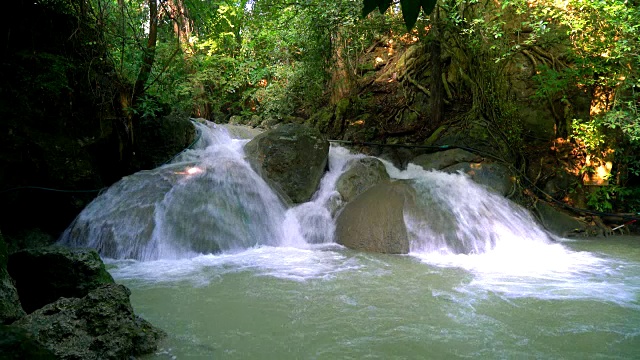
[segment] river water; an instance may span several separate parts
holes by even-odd
[[[331,147],[330,168],[313,200],[288,210],[243,160],[242,147],[246,140],[237,140],[228,130],[208,124],[198,150],[189,151],[171,165],[126,177],[87,207],[60,242],[72,246],[92,246],[100,251],[116,281],[129,287],[135,312],[169,333],[161,349],[149,359],[454,359],[461,358],[512,359],[640,359],[640,239],[629,237],[571,240],[550,238],[524,210],[461,176],[425,171],[414,167],[401,171],[385,163],[392,178],[411,179],[418,194],[424,194],[424,207],[434,206],[456,219],[451,231],[442,237],[456,237],[478,250],[462,255],[448,249],[446,241],[429,241],[441,236],[420,217],[420,207],[404,215],[412,239],[411,254],[399,256],[355,252],[333,243],[334,222],[331,211],[341,204],[334,183],[350,159],[361,157],[342,148]]]

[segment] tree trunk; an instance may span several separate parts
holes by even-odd
[[[189,38],[192,32],[192,24],[189,18],[188,14],[187,9],[184,5],[184,0],[168,0],[167,4],[169,8],[170,16],[173,21],[173,26],[174,32],[177,38],[179,43],[184,46],[189,46]]]
[[[149,0],[149,32],[147,46],[143,53],[142,64],[135,83],[132,99],[133,106],[136,106],[145,91],[145,86],[150,76],[155,59],[157,37],[158,21],[157,0]]]
[[[440,8],[436,7],[431,16],[432,24],[430,35],[429,51],[430,57],[430,62],[432,67],[430,79],[430,85],[431,95],[430,100],[431,104],[431,121],[435,124],[441,124],[443,119],[444,99],[444,87],[442,79],[443,65],[441,57],[442,47],[440,40],[439,22],[438,13]]]

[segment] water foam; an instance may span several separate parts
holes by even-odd
[[[338,273],[357,269],[361,267],[357,260],[347,256],[341,250],[340,246],[334,244],[311,245],[305,249],[281,246],[277,247],[263,246],[248,249],[238,253],[230,253],[202,255],[187,259],[143,261],[106,259],[111,274],[118,280],[139,282],[149,286],[169,286],[174,283],[187,282],[195,286],[205,286],[218,281],[226,274],[248,271],[258,276],[269,276],[282,279],[297,281],[303,281],[317,279],[330,279]]]
[[[286,209],[265,183],[244,160],[243,146],[248,140],[234,138],[225,127],[208,123],[197,125],[203,133],[195,149],[186,151],[171,164],[125,177],[85,209],[63,238],[63,245],[96,247],[105,257],[153,260],[145,262],[111,260],[116,278],[139,278],[154,284],[166,279],[206,284],[228,272],[253,271],[257,274],[295,280],[330,278],[333,274],[362,266],[341,251],[333,249],[336,212],[343,204],[335,184],[351,160],[363,157],[338,146],[330,146],[329,168],[311,201]],[[473,280],[459,291],[491,291],[507,297],[570,298],[605,298],[624,303],[632,302],[639,289],[625,288],[623,278],[629,265],[602,258],[592,253],[574,251],[552,240],[526,210],[476,184],[464,175],[425,170],[411,163],[403,171],[383,160],[390,177],[409,181],[415,190],[415,200],[412,207],[405,209],[405,219],[411,242],[411,256],[437,268],[460,268],[473,274]],[[211,240],[219,241],[219,251],[205,246]],[[185,170],[195,166],[205,171],[189,175]],[[184,244],[195,240],[201,247]],[[463,243],[463,254],[455,244]],[[218,255],[201,255],[213,252]]]

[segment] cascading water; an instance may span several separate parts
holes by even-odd
[[[423,170],[422,168],[411,163],[406,171],[400,171],[387,162],[384,163],[394,179],[409,179],[417,195],[405,209],[404,216],[410,239],[411,252],[425,254],[431,253],[444,254],[480,254],[497,248],[522,246],[531,243],[550,244],[551,237],[540,227],[525,209],[475,183],[465,175]]]
[[[221,126],[196,124],[203,135],[197,145],[198,149],[185,152],[175,162],[153,170],[142,171],[122,179],[97,198],[82,212],[63,236],[60,243],[65,245],[94,247],[105,257],[147,260],[192,257],[198,254],[241,250],[258,245],[278,245],[284,240],[282,225],[286,209],[276,195],[243,158],[242,147],[247,140],[232,139],[227,129]]]
[[[190,358],[244,359],[249,358],[301,358],[324,359],[347,358],[634,358],[640,345],[640,247],[634,242],[560,242],[551,240],[524,209],[472,182],[464,175],[425,171],[411,164],[404,172],[385,162],[390,177],[411,183],[413,195],[403,212],[411,243],[409,256],[393,256],[352,252],[333,243],[336,217],[343,204],[334,184],[351,160],[362,156],[332,145],[329,155],[329,168],[311,201],[288,209],[244,160],[242,148],[247,140],[232,139],[232,132],[223,126],[197,124],[203,134],[196,149],[185,152],[171,164],[122,179],[94,201],[78,217],[60,241],[66,245],[96,247],[107,260],[110,273],[132,290],[131,300],[138,313],[170,333],[165,345],[153,358],[161,359]]]
[[[228,128],[210,123],[206,125],[197,123],[202,136],[195,149],[187,151],[172,163],[153,170],[140,172],[122,179],[88,206],[77,218],[61,239],[63,245],[95,247],[104,257],[146,260],[188,258],[201,254],[239,251],[259,245],[305,247],[311,244],[332,244],[335,230],[335,214],[343,204],[335,188],[336,181],[345,170],[350,160],[365,157],[336,146],[330,148],[329,170],[323,178],[319,189],[311,201],[286,209],[276,195],[244,159],[243,146],[248,140],[233,139]],[[411,252],[415,254],[480,254],[492,249],[531,243],[549,243],[548,236],[524,209],[474,183],[464,175],[427,171],[410,163],[408,170],[402,171],[385,161],[388,172],[393,179],[409,179],[416,196],[404,210],[406,226],[410,237]]]

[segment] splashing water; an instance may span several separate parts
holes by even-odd
[[[61,243],[65,245],[94,247],[105,257],[147,260],[192,257],[201,253],[234,252],[258,245],[278,246],[284,237],[282,223],[285,217],[285,207],[260,176],[253,171],[243,157],[242,147],[248,141],[232,139],[225,127],[197,124],[202,134],[196,150],[185,151],[174,163],[149,171],[142,171],[122,179],[87,206],[61,238]]]
[[[311,201],[287,209],[276,195],[244,159],[243,145],[249,140],[233,139],[230,128],[209,123],[197,125],[202,135],[195,149],[186,151],[172,163],[150,171],[143,171],[124,178],[95,200],[80,214],[61,239],[62,245],[94,247],[106,258],[147,260],[196,259],[202,254],[219,254],[221,262],[229,256],[259,247],[290,248],[313,252],[334,243],[335,218],[343,204],[336,187],[337,179],[347,168],[350,161],[365,156],[350,153],[347,149],[332,145],[329,154],[329,168]],[[539,226],[525,209],[475,183],[465,175],[423,170],[412,163],[403,171],[382,160],[391,178],[409,181],[416,194],[404,209],[404,219],[410,239],[410,255],[430,265],[461,268],[476,274],[473,284],[479,287],[517,296],[534,293],[544,283],[548,296],[560,296],[575,281],[586,274],[597,274],[609,271],[610,262],[590,253],[572,251],[554,240]],[[585,296],[589,290],[581,287],[570,296]],[[236,134],[247,133],[247,129],[235,127],[231,130]],[[303,278],[310,273],[307,265],[299,276]],[[295,271],[288,269],[286,277],[296,277]],[[269,256],[270,261],[278,262],[277,256]]]
[[[414,194],[403,213],[411,244],[408,257],[353,252],[334,243],[335,219],[344,203],[336,189],[337,180],[352,159],[363,157],[336,146],[330,147],[329,168],[311,201],[288,209],[244,160],[243,147],[247,140],[232,138],[247,129],[230,129],[209,123],[197,125],[203,133],[196,149],[185,151],[171,164],[125,177],[91,203],[68,229],[60,242],[72,246],[89,246],[99,250],[114,277],[132,289],[132,302],[137,312],[169,333],[166,347],[151,358],[394,358],[463,358],[633,358],[640,343],[640,248],[628,241],[626,250],[616,250],[620,243],[613,241],[598,251],[585,242],[562,244],[540,228],[526,210],[472,182],[466,175],[427,171],[410,163],[404,172],[383,161],[391,178],[409,182]]]

